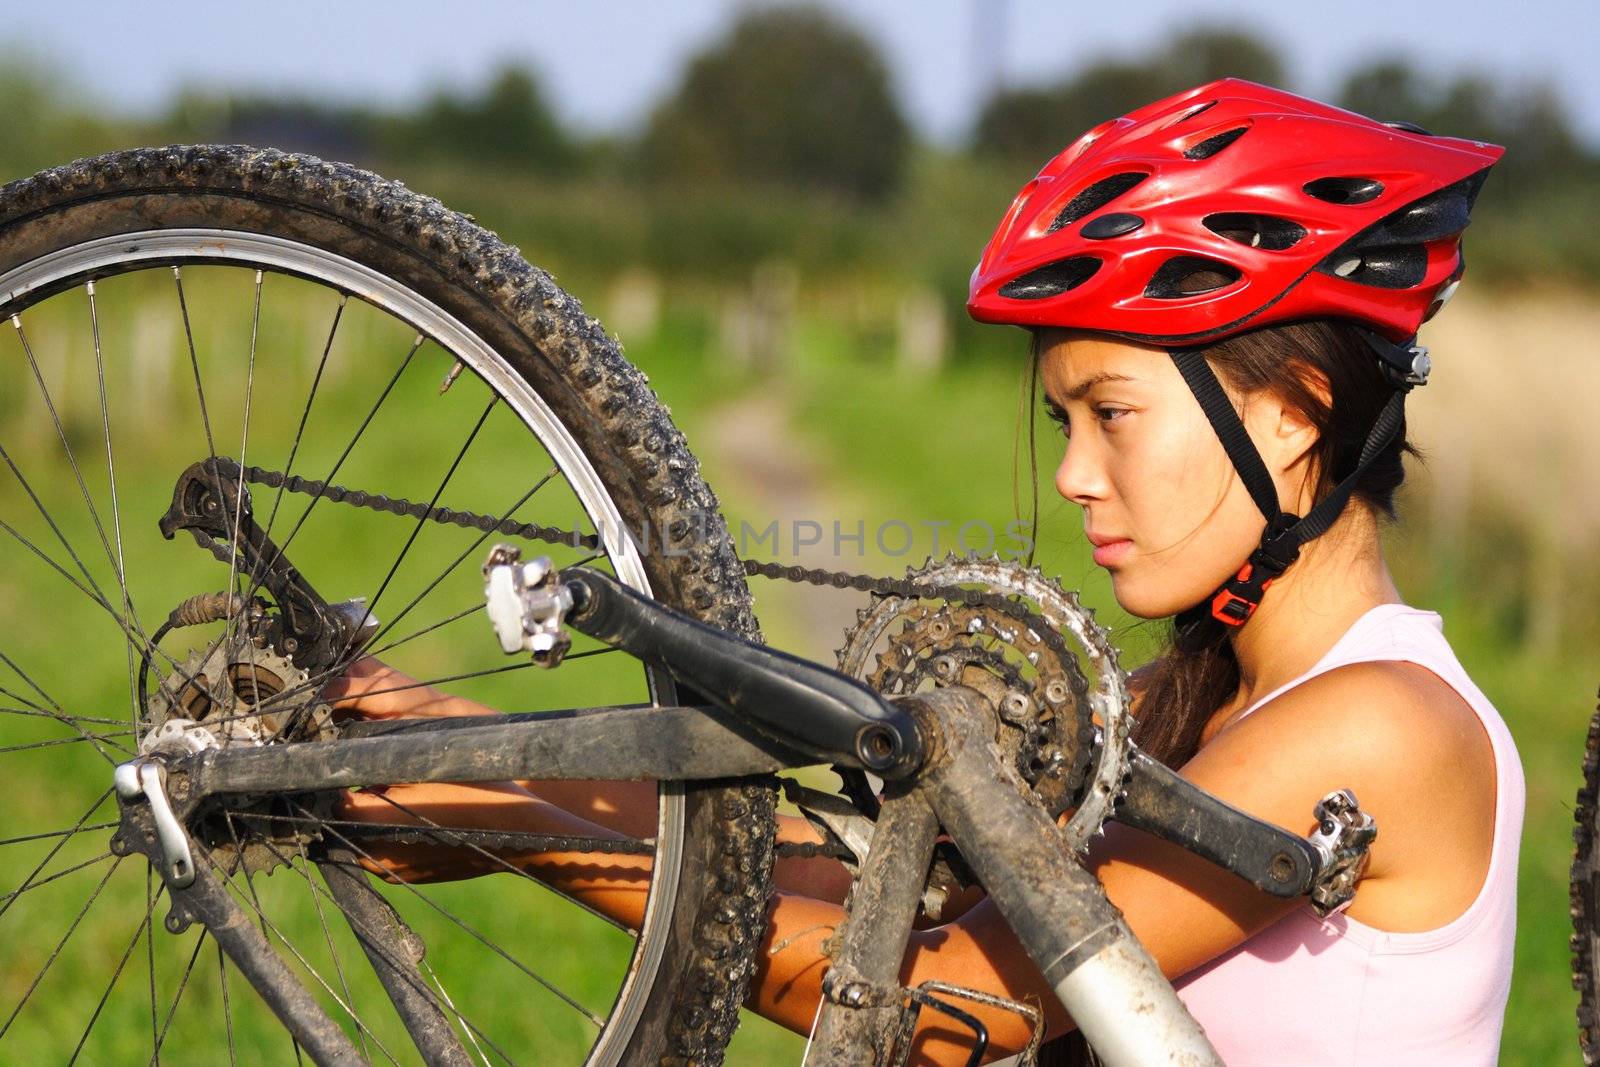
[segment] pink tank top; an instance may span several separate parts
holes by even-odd
[[[1405,1065],[1409,1067],[1490,1065],[1496,1063],[1512,968],[1517,866],[1524,805],[1524,777],[1512,737],[1496,710],[1468,677],[1444,638],[1439,615],[1392,603],[1371,609],[1305,674],[1252,705],[1246,714],[1310,677],[1345,664],[1393,659],[1421,664],[1453,687],[1479,716],[1493,745],[1497,791],[1493,851],[1485,881],[1473,903],[1455,920],[1428,932],[1388,933],[1339,914],[1322,920],[1306,905],[1240,945],[1173,983],[1229,1067],[1292,1063],[1300,1067]]]

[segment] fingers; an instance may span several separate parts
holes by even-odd
[[[343,674],[325,685],[321,696],[332,705],[337,717],[389,718],[406,715],[409,702],[408,695],[418,693],[415,680],[370,655],[352,662]]]
[[[331,704],[336,719],[381,719],[494,715],[495,710],[463,698],[452,696],[421,682],[373,657],[367,656],[351,663],[343,675],[328,683],[322,691],[323,698]]]

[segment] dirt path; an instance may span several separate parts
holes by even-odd
[[[803,566],[859,571],[865,568],[851,547],[836,555],[832,541],[832,523],[860,513],[850,507],[848,491],[829,482],[809,443],[793,435],[788,428],[788,410],[774,391],[750,392],[702,419],[705,431],[697,443],[708,479],[720,498],[741,556]],[[813,587],[756,577],[750,583],[768,642],[798,655],[831,664],[846,628],[854,622],[856,610],[867,603],[866,593]],[[796,549],[795,524],[817,523],[823,531],[821,543]],[[778,540],[759,538],[775,520]]]

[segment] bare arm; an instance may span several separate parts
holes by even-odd
[[[1181,772],[1191,781],[1247,812],[1301,833],[1310,830],[1313,804],[1330,788],[1352,787],[1383,828],[1359,902],[1362,921],[1436,924],[1434,915],[1405,917],[1416,900],[1470,900],[1486,866],[1490,844],[1472,829],[1493,823],[1493,767],[1487,741],[1470,709],[1432,676],[1400,664],[1360,664],[1314,678],[1214,738]],[[1168,976],[1178,976],[1222,954],[1301,904],[1269,897],[1177,847],[1115,825],[1088,858],[1110,897]],[[784,882],[772,908],[749,1006],[800,1033],[808,1031],[817,1009],[826,960],[819,947],[843,919],[839,874],[820,867]],[[950,924],[913,933],[901,979],[912,985],[934,978],[1042,1004],[1053,1034],[1072,1025],[991,903],[984,901]],[[589,783],[570,797],[596,818],[593,822],[518,785],[482,788],[510,790],[471,811],[502,824],[561,833],[591,833],[639,802],[608,783]],[[642,913],[648,859],[629,871],[613,864],[596,873],[593,855],[516,856],[515,863],[632,926]],[[931,1018],[919,1030],[916,1063],[964,1063],[967,1037]],[[997,1056],[1020,1048],[1028,1036],[1020,1018],[980,1007]],[[418,803],[462,808],[461,786],[404,786]],[[1470,862],[1443,865],[1425,848],[1443,840]],[[430,696],[428,704],[446,714],[486,712],[475,705],[438,703]],[[354,794],[352,813],[374,812],[381,799]],[[1481,787],[1486,779],[1489,818],[1484,820]],[[792,838],[810,830],[790,823]]]

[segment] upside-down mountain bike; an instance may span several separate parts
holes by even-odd
[[[919,1015],[969,1029],[976,1063],[987,1040],[972,1003],[1019,1012],[1039,1039],[1040,1007],[946,985],[901,988],[898,969],[912,924],[961,886],[987,891],[1104,1063],[1217,1062],[1201,1031],[1075,855],[1109,817],[1170,838],[1272,893],[1332,909],[1349,900],[1374,829],[1347,793],[1329,793],[1310,838],[1260,823],[1193,788],[1130,744],[1127,682],[1104,632],[1074,599],[1035,571],[995,560],[947,559],[889,580],[740,561],[695,459],[640,373],[572,297],[472,220],[369,173],[311,158],[237,147],[172,147],[85,159],[0,188],[0,438],[4,621],[0,626],[0,858],[0,1061],[153,1062],[718,1063],[737,1021],[765,923],[779,782],[822,839],[804,848],[845,861],[857,876],[846,923],[837,933],[809,1062],[903,1064]],[[651,834],[580,840],[404,817],[382,824],[341,818],[336,798],[352,786],[512,780],[638,779],[658,783]],[[834,666],[811,663],[763,646],[745,582],[751,573],[858,589],[864,606]],[[433,686],[508,712],[483,718],[344,723],[322,697],[327,683],[368,652]],[[648,902],[639,929],[626,929],[549,890],[502,857],[541,850],[650,857]],[[500,876],[425,886],[376,880],[364,868],[385,847],[433,842],[471,855]],[[811,766],[835,768],[837,789],[778,774]]]

